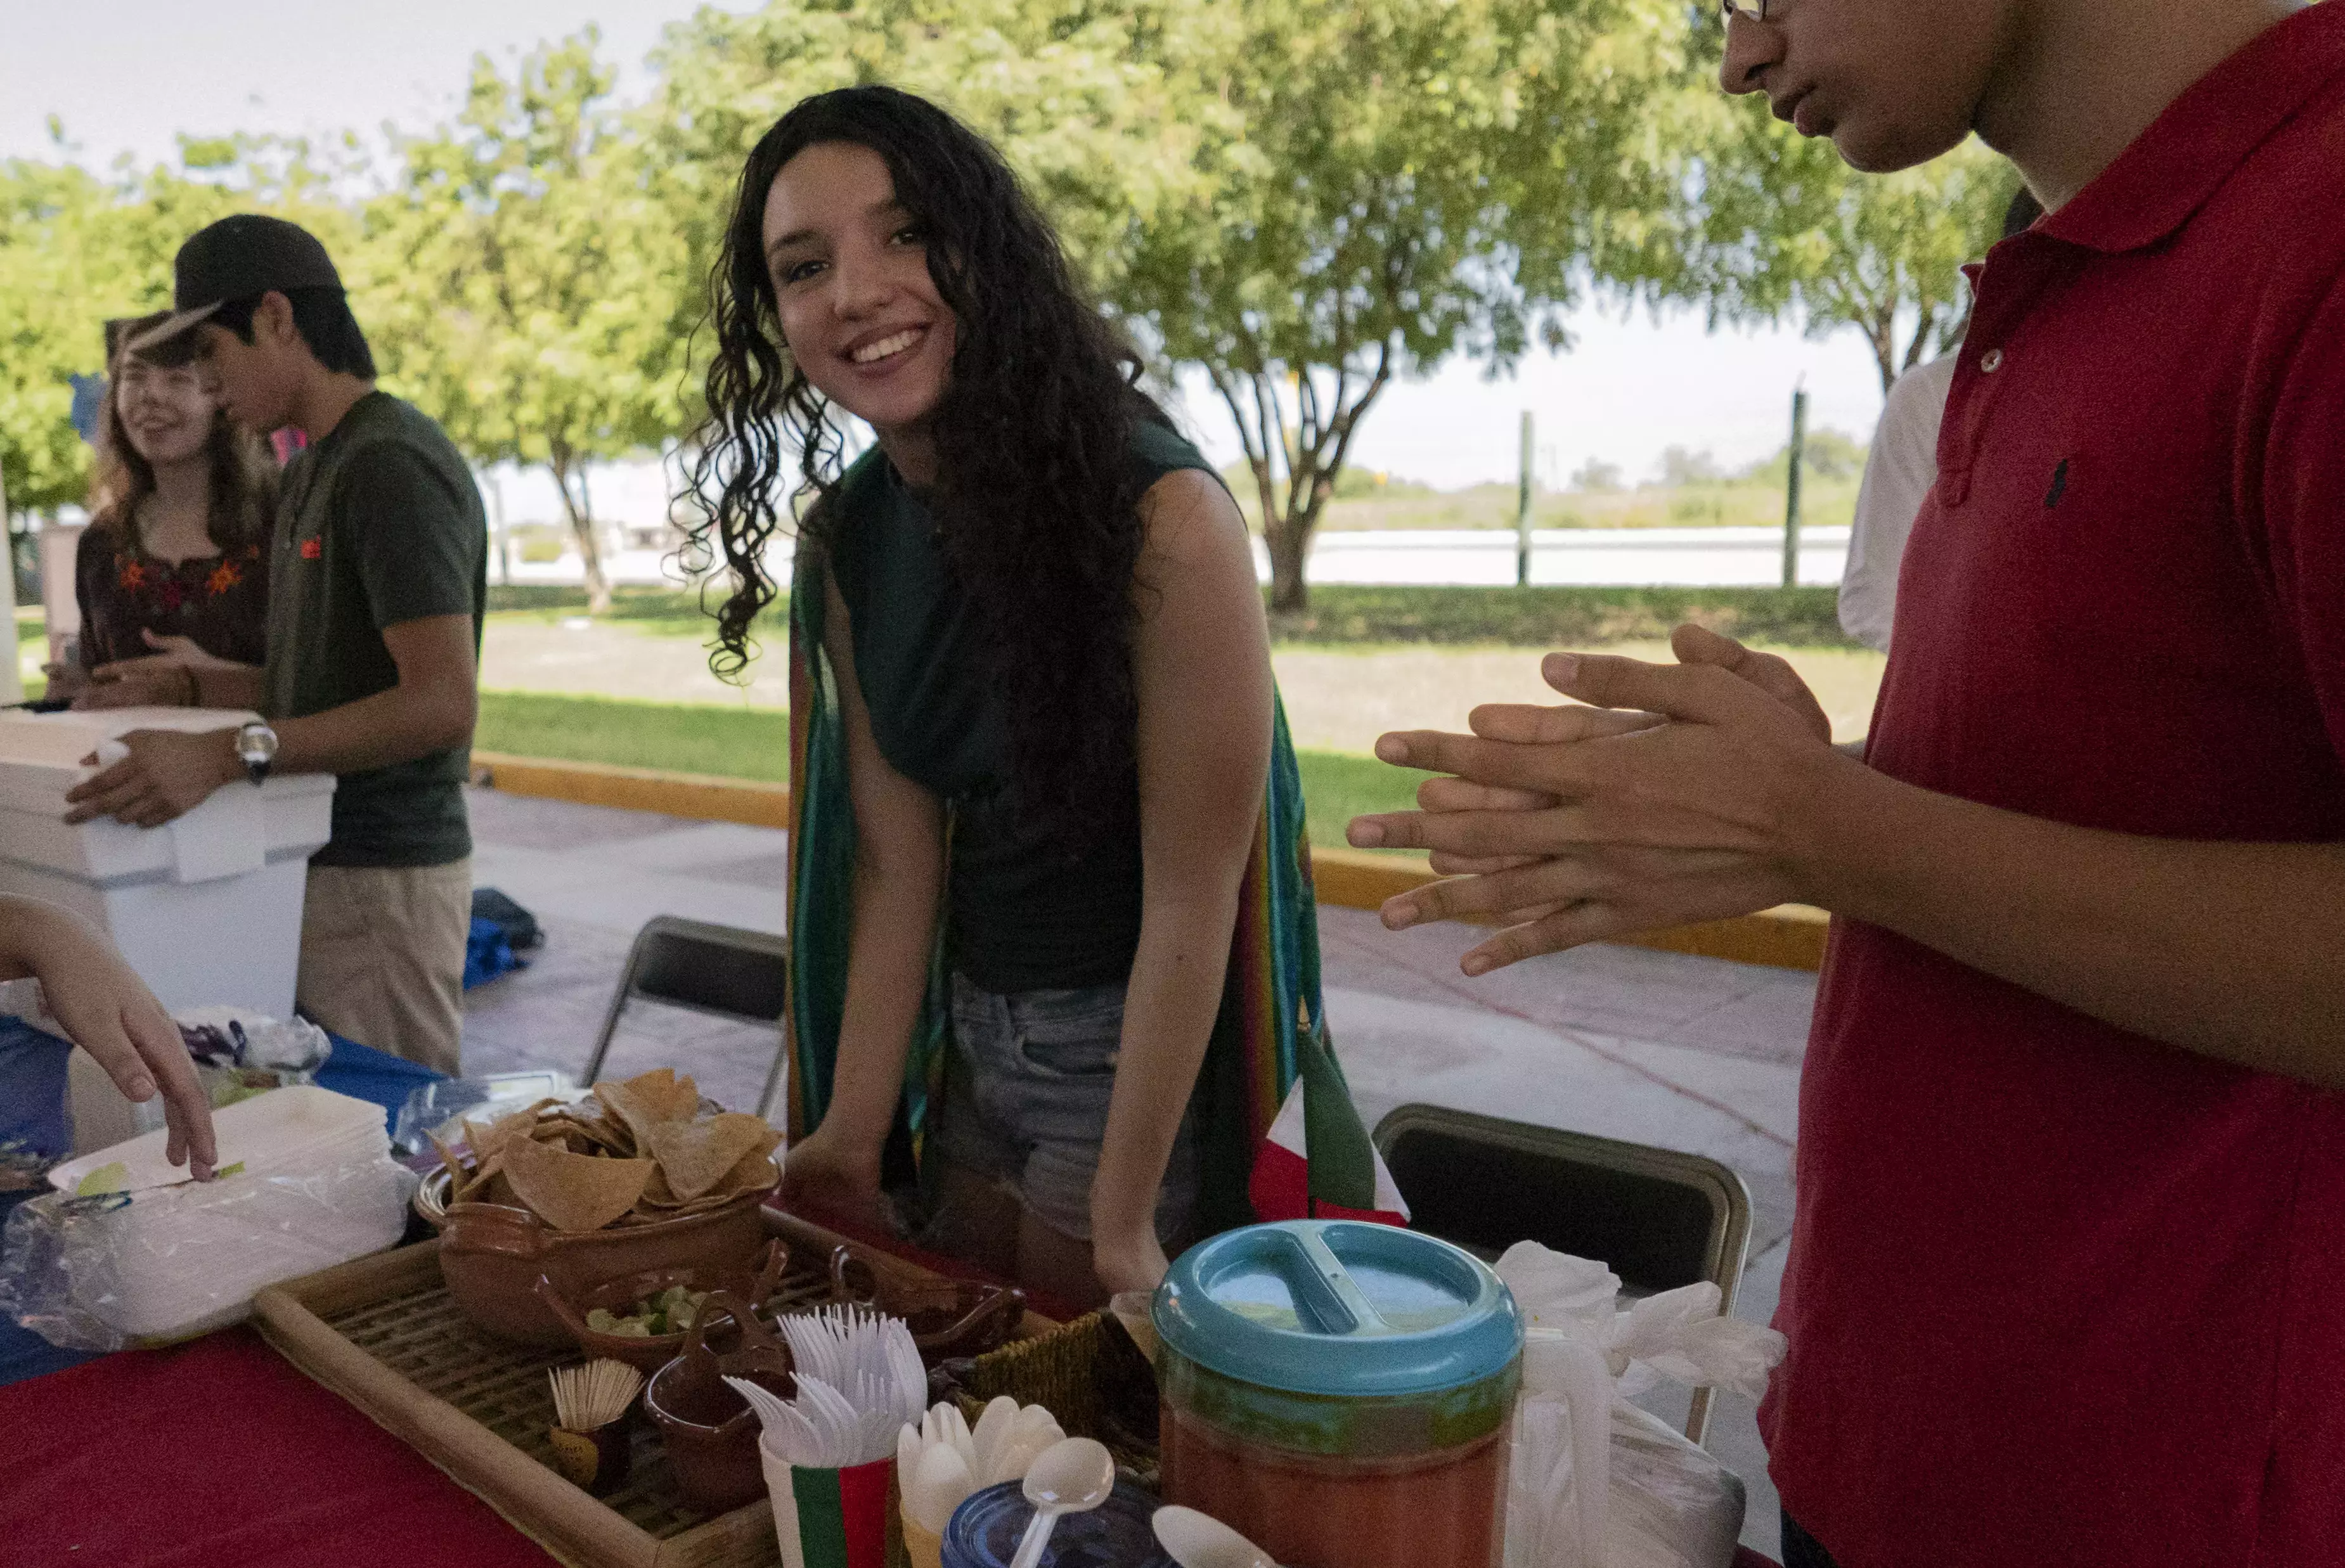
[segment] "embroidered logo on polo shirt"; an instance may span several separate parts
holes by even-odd
[[[320,560],[322,556],[322,540],[318,538],[311,538],[299,541],[299,557],[306,561],[314,561]]]
[[[2071,460],[2063,458],[2056,466],[2045,501],[2047,510],[2056,508],[2065,494],[2067,484]]]

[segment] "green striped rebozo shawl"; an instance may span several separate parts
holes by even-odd
[[[1298,1078],[1305,1082],[1311,1207],[1330,1213],[1376,1209],[1376,1161],[1329,1044],[1322,1007],[1316,915],[1301,785],[1283,711],[1274,702],[1273,751],[1264,804],[1244,878],[1223,996],[1196,1093],[1203,1170],[1198,1218],[1203,1235],[1257,1219],[1247,1184],[1264,1138]],[[801,543],[790,597],[789,999],[785,1021],[789,1050],[788,1134],[795,1140],[818,1125],[827,1106],[846,992],[852,926],[855,835],[838,685],[822,638],[827,586],[818,550]],[[926,1000],[909,1052],[900,1116],[917,1158],[932,1106],[939,1102],[949,1018],[940,934]]]

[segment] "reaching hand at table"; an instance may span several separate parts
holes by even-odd
[[[851,1147],[849,1138],[834,1130],[834,1123],[827,1121],[788,1149],[783,1164],[782,1189],[784,1200],[794,1212],[813,1208],[888,1234],[893,1229],[891,1211],[881,1185],[881,1148],[876,1144],[867,1148]]]
[[[142,1102],[162,1093],[168,1129],[167,1152],[170,1164],[188,1164],[198,1179],[209,1178],[217,1157],[210,1108],[177,1026],[104,935],[67,910],[33,899],[0,895],[0,967],[40,979],[46,1007],[70,1039],[91,1056],[128,1098]]]
[[[1613,656],[1550,654],[1542,670],[1551,686],[1587,706],[1484,705],[1470,715],[1471,735],[1411,731],[1382,736],[1376,753],[1383,760],[1444,774],[1420,789],[1422,811],[1355,818],[1349,837],[1356,846],[1430,849],[1435,869],[1453,877],[1387,901],[1383,918],[1393,928],[1457,916],[1496,917],[1505,929],[1465,956],[1461,967],[1475,976],[1543,952],[1670,925],[1741,915],[1802,896],[1793,867],[1829,828],[1808,810],[1830,770],[1863,766],[1831,749],[1829,720],[1789,663],[1697,628],[1681,627],[1671,642],[1682,663],[1672,667]]]

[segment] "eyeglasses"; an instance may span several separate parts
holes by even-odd
[[[1789,0],[1721,0],[1723,19],[1729,21],[1738,17],[1747,22],[1764,23],[1771,19],[1771,14],[1780,15]]]

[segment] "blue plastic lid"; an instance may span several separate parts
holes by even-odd
[[[1044,1568],[1175,1568],[1155,1539],[1151,1523],[1156,1504],[1143,1491],[1120,1480],[1106,1502],[1099,1510],[1061,1515],[1041,1560]],[[1011,1563],[1034,1511],[1023,1495],[1022,1483],[1011,1482],[974,1492],[959,1506],[948,1525],[940,1556],[945,1568],[1005,1568]]]
[[[1175,1262],[1152,1304],[1154,1326],[1168,1350],[1221,1376],[1279,1391],[1338,1397],[1407,1396],[1454,1389],[1507,1373],[1518,1361],[1524,1336],[1516,1302],[1497,1274],[1470,1254],[1437,1239],[1396,1228],[1345,1221],[1306,1220],[1254,1226],[1223,1233],[1192,1249]]]

